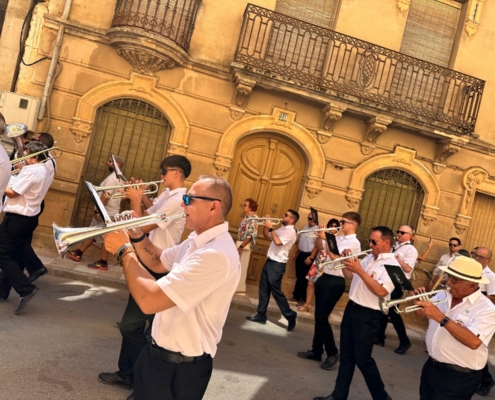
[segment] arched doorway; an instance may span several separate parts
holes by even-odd
[[[303,175],[306,171],[306,162],[304,156],[297,145],[282,136],[269,133],[259,133],[251,135],[238,143],[236,147],[231,171],[229,175],[229,181],[233,188],[234,194],[234,204],[228,218],[231,231],[236,237],[237,227],[243,216],[242,210],[240,206],[247,197],[255,198],[259,205],[257,213],[261,216],[268,214],[274,217],[279,217],[289,208],[297,208],[301,192]],[[257,284],[259,280],[270,242],[261,237],[262,227],[258,230],[260,235],[252,254],[247,278],[250,283]]]
[[[376,172],[368,176],[365,181],[363,198],[358,211],[362,218],[362,223],[357,231],[357,236],[361,240],[363,248],[368,248],[368,243],[367,239],[371,228],[378,225],[387,226],[394,230],[405,224],[415,227],[417,228],[425,193],[423,188],[417,179],[407,172],[397,169],[385,169]]]
[[[155,107],[141,100],[130,98],[121,98],[106,103],[97,109],[92,138],[86,160],[82,180],[87,180],[97,185],[109,174],[106,162],[110,154],[119,155],[125,158],[126,164],[123,172],[127,179],[133,177],[147,181],[154,181],[159,179],[159,166],[165,154],[170,137],[170,124],[166,117]],[[73,226],[88,226],[93,216],[94,205],[84,185],[80,184],[76,201],[76,205],[71,224]]]

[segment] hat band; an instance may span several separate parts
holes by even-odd
[[[482,279],[482,276],[480,276],[478,277],[466,274],[464,274],[453,269],[448,266],[447,269],[454,272],[455,273],[464,277],[470,278],[473,279]]]

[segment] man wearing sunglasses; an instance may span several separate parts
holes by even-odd
[[[410,241],[413,235],[413,229],[408,225],[403,225],[396,231],[397,235],[397,240],[391,249],[394,254],[406,277],[410,279],[419,254]],[[400,314],[393,310],[387,315],[383,315],[380,330],[378,336],[377,345],[383,347],[385,340],[385,332],[389,317],[398,335],[399,341],[399,345],[394,353],[404,355],[411,346],[411,343],[407,335],[404,323]],[[403,291],[399,288],[395,288],[391,295],[391,300],[400,299],[403,295]]]
[[[212,372],[212,359],[216,353],[231,302],[240,277],[241,271],[238,252],[228,230],[228,223],[224,220],[232,205],[232,189],[226,181],[216,176],[202,176],[191,187],[188,194],[183,195],[182,209],[186,215],[185,227],[193,231],[185,241],[164,251],[153,244],[139,227],[134,231],[112,233],[105,236],[105,244],[109,250],[119,255],[131,294],[144,314],[156,314],[152,326],[152,343],[143,348],[134,367],[134,400],[171,399],[202,399],[205,392]],[[143,264],[155,273],[167,275],[157,280],[144,268]]]
[[[476,247],[471,254],[472,258],[479,262],[482,265],[483,269],[482,275],[489,280],[489,283],[480,283],[480,291],[493,303],[495,303],[495,273],[490,269],[489,265],[492,260],[492,250],[486,247]],[[482,371],[482,376],[480,385],[476,392],[478,395],[487,396],[494,385],[495,385],[495,381],[489,371],[488,364],[487,362]]]
[[[430,290],[432,286],[436,281],[441,274],[440,266],[444,266],[449,264],[449,263],[457,252],[461,249],[461,240],[455,237],[449,238],[449,253],[444,254],[437,263],[435,268],[432,274],[432,279],[429,285]]]
[[[182,202],[187,190],[184,186],[184,180],[191,174],[191,165],[188,159],[181,155],[173,155],[165,158],[162,162],[160,168],[161,179],[163,183],[164,190],[154,201],[150,200],[147,195],[143,194],[145,187],[141,186],[126,188],[125,196],[130,200],[130,207],[138,217],[154,214],[164,214],[168,216],[176,215],[182,212]],[[134,382],[133,369],[140,352],[148,343],[145,332],[146,324],[152,325],[154,314],[144,314],[130,292],[127,305],[121,321],[118,325],[122,336],[122,343],[118,363],[119,370],[115,372],[104,372],[99,374],[99,379],[102,383],[120,386],[128,389],[132,388]],[[161,249],[167,249],[179,244],[185,225],[185,220],[180,218],[140,227],[142,231],[149,234],[149,239],[151,243]],[[146,269],[157,281],[166,274],[155,274],[152,270]],[[141,210],[144,205],[145,211]]]
[[[419,393],[421,400],[440,399],[467,400],[472,398],[481,383],[482,369],[486,365],[488,357],[488,345],[495,331],[495,305],[485,296],[481,292],[479,284],[489,284],[489,280],[482,275],[482,265],[474,259],[463,256],[456,256],[448,266],[439,266],[439,270],[445,272],[447,276],[447,283],[450,288],[450,293],[439,293],[428,301],[417,301],[416,304],[423,307],[415,312],[417,316],[429,318],[429,324],[425,339],[429,356],[422,370]],[[425,288],[417,288],[416,293],[424,292]]]
[[[265,324],[267,319],[266,314],[270,298],[270,294],[272,294],[281,312],[288,321],[287,331],[292,331],[296,324],[297,313],[291,309],[285,296],[281,289],[281,283],[284,273],[290,250],[296,241],[297,237],[294,225],[299,220],[299,214],[295,211],[289,209],[283,216],[282,225],[279,229],[273,230],[273,226],[271,221],[264,221],[264,225],[263,234],[266,239],[272,239],[267,254],[267,260],[264,265],[262,272],[259,288],[259,301],[257,309],[257,313],[253,316],[245,317],[250,321]],[[267,214],[265,218],[271,218]]]
[[[368,242],[373,252],[360,261],[351,257],[343,262],[346,267],[342,269],[344,276],[348,279],[352,279],[349,292],[349,299],[342,320],[340,342],[340,365],[333,393],[325,397],[317,397],[313,400],[343,400],[348,398],[354,372],[357,365],[364,377],[372,398],[376,400],[390,400],[391,398],[386,391],[376,364],[372,356],[372,351],[378,332],[382,318],[382,313],[379,306],[379,297],[390,299],[390,294],[395,286],[383,265],[399,265],[391,249],[393,238],[393,233],[390,228],[383,226],[373,227]]]

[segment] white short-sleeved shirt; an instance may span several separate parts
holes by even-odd
[[[26,216],[36,216],[41,210],[41,203],[44,197],[42,190],[44,180],[46,176],[46,167],[42,164],[33,164],[24,166],[10,187],[13,191],[19,194],[19,196],[12,198],[6,197],[3,209],[4,212],[14,213]]]
[[[337,247],[340,254],[347,249],[351,250],[352,254],[361,252],[361,245],[358,239],[356,234],[349,234],[351,235],[340,236],[336,236]],[[344,278],[343,274],[342,269],[333,270],[331,266],[337,265],[342,263],[337,261],[330,264],[325,265],[323,273],[335,276]],[[330,260],[330,257],[327,257],[327,260]]]
[[[289,254],[290,250],[296,241],[297,237],[294,225],[287,225],[279,228],[275,231],[277,235],[280,239],[283,245],[278,246],[272,241],[267,252],[267,258],[277,262],[284,263],[288,262]]]
[[[114,215],[119,213],[120,209],[121,198],[109,198],[107,204],[106,202],[105,208],[109,216],[113,217]],[[101,183],[100,186],[113,186],[122,185],[122,183],[116,176],[115,172],[113,172],[105,178]],[[109,190],[108,193],[111,195],[117,192],[118,188],[113,190]],[[98,194],[101,195],[103,191],[99,191]]]
[[[429,325],[425,339],[429,355],[434,359],[438,361],[476,370],[480,370],[486,365],[488,357],[488,345],[495,331],[495,305],[485,296],[478,290],[469,296],[465,297],[461,303],[451,309],[452,299],[452,294],[438,293],[433,299],[443,300],[447,295],[448,301],[436,304],[440,311],[448,317],[454,322],[461,324],[466,327],[474,334],[478,336],[482,342],[478,349],[473,350],[457,341],[451,334],[436,321],[429,319]]]
[[[198,235],[194,232],[181,244],[163,251],[160,258],[162,263],[170,272],[157,282],[164,292],[177,306],[157,313],[152,324],[152,337],[159,346],[172,351],[179,352],[186,356],[197,356],[207,353],[214,357],[222,335],[222,330],[226,320],[231,301],[238,284],[241,271],[239,255],[234,242],[228,231],[228,222],[224,222]]]
[[[454,256],[451,256],[450,253],[446,253],[448,254],[444,254],[437,263],[435,268],[433,272],[434,275],[439,276],[444,271],[442,271],[437,267],[442,266],[447,266],[452,260]],[[454,255],[457,254],[456,252]]]
[[[395,255],[399,255],[402,261],[403,261],[413,269],[409,272],[403,271],[406,277],[410,279],[418,257],[418,252],[414,246],[408,241],[402,243],[396,242],[393,247],[392,251]]]
[[[1,200],[4,194],[4,192],[8,184],[11,177],[11,165],[9,157],[3,146],[0,143],[0,213],[2,210],[2,202]]]
[[[298,247],[298,248],[301,252],[305,252],[308,253],[312,252],[315,244],[316,237],[310,237],[309,238],[307,234],[301,234],[299,238]],[[305,230],[314,230],[318,229],[318,226],[314,225],[316,226],[311,227],[307,225],[302,229]]]
[[[394,285],[384,266],[385,265],[395,265],[400,267],[393,253],[383,253],[378,255],[376,261],[371,253],[361,261],[361,265],[368,275],[383,286],[387,290],[388,294],[384,298],[389,301],[390,297],[390,293],[394,290]],[[380,310],[378,297],[370,291],[362,280],[357,274],[353,274],[349,292],[349,299],[362,306],[365,307],[376,310]]]
[[[56,171],[56,160],[50,157],[42,164],[45,166],[46,172],[46,176],[44,181],[42,190],[43,194],[43,198],[45,197],[50,187],[53,182]]]
[[[169,248],[175,245],[179,244],[181,236],[184,230],[185,224],[185,217],[157,223],[158,227],[152,230],[149,235],[149,238],[152,243],[161,249]],[[167,187],[154,202],[152,206],[145,211],[149,214],[165,214],[168,216],[176,215],[184,211],[181,206],[183,194],[186,194],[187,188],[178,188],[170,191]]]
[[[495,273],[490,269],[491,268],[487,266],[483,269],[482,274],[482,276],[485,277],[490,280],[490,283],[486,284],[481,283],[479,284],[480,288],[481,291],[486,293],[488,295],[495,295]]]

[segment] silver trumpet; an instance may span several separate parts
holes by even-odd
[[[253,217],[249,217],[248,216],[247,221],[255,221],[259,222],[268,221],[272,221],[273,226],[274,225],[277,225],[281,223],[282,219],[280,218],[265,218]]]
[[[341,257],[334,260],[332,260],[321,262],[315,262],[317,268],[320,273],[322,273],[325,266],[336,262],[340,262],[348,259],[355,258],[368,255],[370,252],[371,254],[372,249],[369,249],[364,251],[346,256]],[[331,267],[330,269],[333,270],[343,269],[346,266],[342,263],[336,265]]]
[[[159,185],[163,182],[161,181],[151,181],[153,182],[148,182],[128,184],[109,186],[93,186],[96,192],[103,191],[108,191],[128,188],[129,187],[133,187],[137,188],[137,187],[142,185],[151,186],[151,188],[144,190],[143,194],[147,195],[157,193],[159,189]],[[111,195],[111,199],[125,198],[125,192],[118,192]]]
[[[112,232],[122,230],[126,230],[148,225],[180,218],[185,218],[187,214],[181,213],[176,215],[168,216],[165,214],[152,214],[150,215],[132,219],[128,219],[128,213],[121,218],[118,214],[114,217],[118,221],[110,223],[105,226],[95,227],[71,228],[62,228],[53,223],[53,233],[56,246],[60,256],[63,258],[70,247],[85,240],[94,238],[101,235]]]
[[[303,234],[307,237],[311,237],[310,238],[314,237],[318,237],[317,232],[327,232],[338,231],[342,228],[338,227],[333,227],[331,228],[325,228],[311,229],[301,230],[297,231],[297,234]]]
[[[443,292],[447,294],[450,290],[450,286],[445,289],[435,290],[429,292],[421,293],[411,296],[400,299],[387,301],[382,297],[379,298],[379,305],[382,312],[386,315],[388,315],[390,308],[394,307],[396,312],[399,314],[404,312],[407,313],[423,309],[422,307],[417,305],[410,306],[403,309],[399,309],[398,305],[403,303],[408,302],[415,300],[431,301],[431,297],[436,294]],[[432,301],[433,304],[439,304],[447,301],[447,296],[445,296],[445,299]]]

